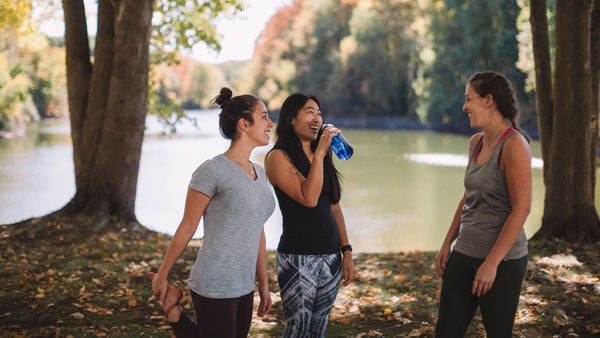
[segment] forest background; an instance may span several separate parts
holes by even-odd
[[[463,133],[472,132],[461,109],[467,76],[480,70],[494,70],[504,73],[513,82],[521,107],[521,123],[533,137],[537,136],[534,83],[534,66],[528,1],[445,1],[429,0],[409,1],[387,0],[382,1],[362,0],[333,1],[295,0],[288,6],[280,8],[267,24],[257,41],[252,59],[215,64],[203,63],[183,54],[153,60],[149,98],[149,111],[164,115],[166,125],[173,127],[183,116],[182,110],[208,108],[210,100],[222,86],[230,86],[237,92],[254,93],[264,100],[275,119],[277,110],[286,96],[297,91],[314,93],[322,99],[325,117],[341,126],[363,128],[422,128]],[[65,45],[63,37],[48,37],[38,30],[40,18],[19,21],[19,26],[2,25],[3,33],[0,37],[0,130],[5,136],[23,130],[28,124],[43,118],[67,115]],[[551,37],[554,24],[554,2],[550,1],[548,6]],[[10,20],[10,16],[3,14],[3,20]],[[94,41],[92,36],[90,40],[92,53]]]

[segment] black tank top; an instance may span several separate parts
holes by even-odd
[[[316,206],[312,208],[306,207],[298,203],[288,196],[278,187],[274,188],[282,215],[283,223],[283,230],[278,247],[278,251],[282,253],[293,254],[327,254],[338,253],[340,244],[338,229],[331,208],[330,192],[331,188],[331,180],[324,172],[323,187]],[[303,173],[305,177],[309,173]]]

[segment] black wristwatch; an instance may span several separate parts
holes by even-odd
[[[353,250],[351,245],[349,244],[345,245],[344,245],[340,247],[341,254],[342,253],[344,253],[346,251],[351,251]]]

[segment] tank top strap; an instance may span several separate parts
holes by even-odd
[[[511,127],[505,131],[499,139],[497,143],[498,146],[503,140],[517,130]]]
[[[477,142],[476,147],[476,149],[473,156],[473,161],[476,161],[479,154],[481,150],[483,143],[483,135],[482,135]],[[507,137],[517,130],[515,128],[509,127],[510,128],[506,129],[497,142],[497,146]]]
[[[477,161],[477,158],[481,150],[483,143],[483,134],[478,140],[476,146],[476,148],[473,154],[472,160],[475,162]]]

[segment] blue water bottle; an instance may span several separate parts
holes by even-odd
[[[336,155],[340,160],[347,160],[352,157],[353,153],[353,149],[345,137],[340,133],[332,138],[330,147]],[[321,129],[322,131],[328,128],[332,128],[335,126],[332,124],[323,124]]]

